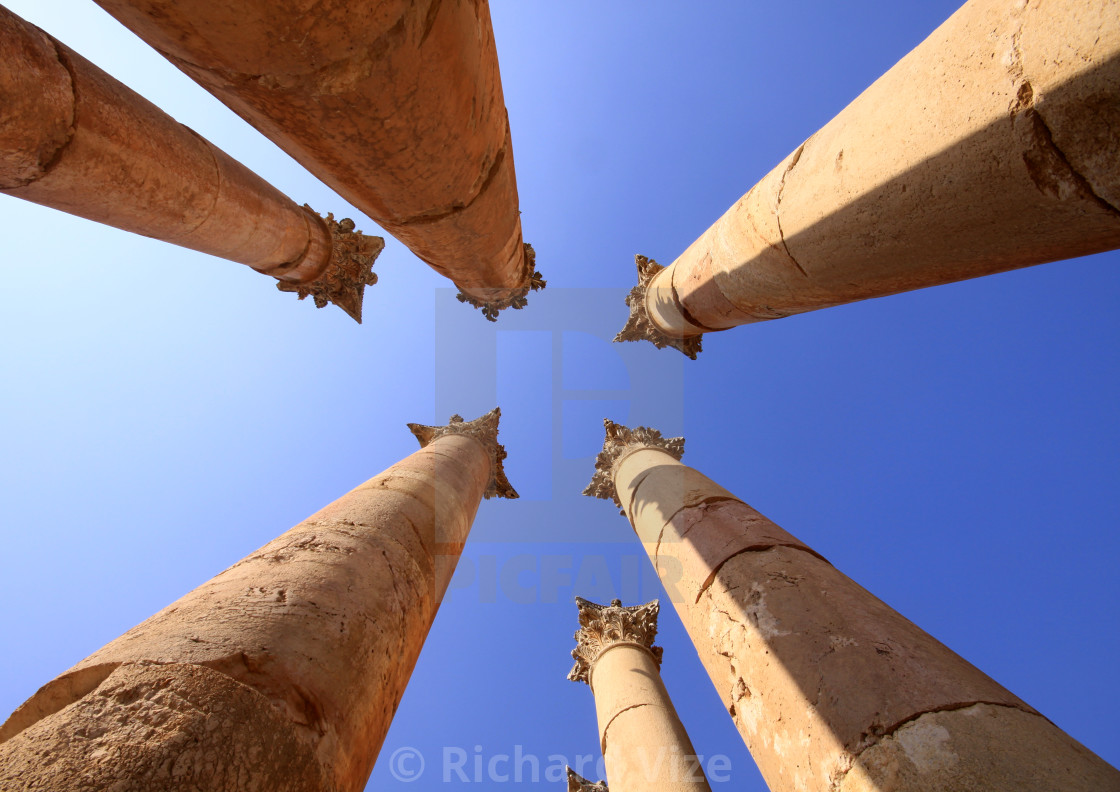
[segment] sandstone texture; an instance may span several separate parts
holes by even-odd
[[[613,467],[618,498],[658,571],[709,675],[773,792],[869,791],[1120,789],[1120,773],[1059,730],[1020,699],[851,580],[814,551],[701,473],[680,463],[674,451],[653,447],[625,452]]]
[[[652,282],[646,294],[648,313],[669,336],[690,335],[1120,247],[1120,5],[1114,0],[972,0],[761,180]]]
[[[690,740],[669,697],[654,659],[642,646],[619,644],[601,655],[595,664],[591,678],[603,754],[610,788],[619,792],[653,790],[672,792],[710,790]]]
[[[899,789],[921,789],[930,792],[985,792],[989,790],[1061,790],[1065,792],[1116,792],[1120,787],[1117,771],[1042,718],[1016,709],[980,703],[953,710],[927,713],[907,723],[866,751],[837,787],[838,792],[881,792]],[[995,751],[978,750],[976,746],[999,746]]]
[[[511,139],[487,3],[474,0],[250,0],[217,4],[208,0],[97,0],[104,8],[346,199],[407,245],[414,253],[470,295],[490,301],[527,286],[530,277],[522,241]]]
[[[468,432],[442,435],[148,619],[42,688],[0,727],[0,789],[9,790],[54,788],[206,790],[309,789],[356,792],[363,789],[441,600],[479,504],[492,479],[492,451]]]
[[[624,607],[618,599],[605,606],[577,597],[580,627],[574,636],[578,644],[571,654],[576,662],[569,676],[570,680],[588,683],[594,693],[601,748],[611,789],[620,792],[651,790],[670,792],[710,792],[700,761],[672,703],[660,675],[662,648],[654,645],[660,605],[656,600],[642,605]]]
[[[313,749],[262,694],[220,672],[205,667],[183,664],[130,663],[119,666],[90,692],[59,711],[46,716],[0,746],[0,788],[7,790],[66,790],[74,792],[151,792],[155,790],[240,790],[256,792],[301,792],[336,789],[324,775]],[[245,730],[247,722],[255,727],[250,733]]]
[[[0,41],[6,56],[0,64],[0,103],[5,109],[5,122],[0,129],[0,192],[126,230],[241,263],[285,281],[304,284],[321,276],[332,260],[332,234],[317,214],[300,206],[239,163],[68,48],[5,9],[0,9]]]

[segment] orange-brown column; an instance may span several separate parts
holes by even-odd
[[[696,356],[701,333],[1120,247],[1120,8],[1114,0],[972,0],[761,180],[667,268],[639,259],[639,285],[628,299],[632,317],[617,340],[646,339]]]
[[[571,653],[576,662],[568,678],[588,684],[594,695],[600,738],[608,780],[614,792],[711,792],[698,757],[671,701],[660,675],[662,648],[653,646],[657,631],[658,601],[624,608],[618,599],[606,607],[577,597],[580,628],[574,635],[578,645]]]
[[[483,497],[516,497],[503,472],[504,449],[497,443],[499,410],[468,423],[454,417],[446,427],[411,426],[423,448],[352,491],[120,637],[39,690],[0,727],[0,788],[7,790],[54,789],[146,789],[236,792],[255,790],[358,792],[364,787]]]
[[[1053,725],[1028,705],[831,566],[821,556],[699,472],[680,463],[683,438],[666,439],[646,426],[631,430],[607,420],[607,438],[586,494],[613,499],[624,511],[673,596],[674,604],[711,678],[772,792],[999,792],[1120,790],[1120,773]]]
[[[306,207],[301,207],[219,149],[33,25],[0,6],[0,104],[4,109],[4,122],[0,127],[0,192],[143,235],[242,263],[278,279],[280,289],[313,296],[320,308],[330,299],[360,322],[363,288],[377,279],[370,270],[384,240],[356,233],[350,220],[323,219]]]
[[[524,305],[526,292],[543,285],[522,240],[512,146],[488,4],[475,0],[248,0],[218,4],[209,0],[96,0],[105,9],[432,266],[459,286],[464,300],[481,307],[491,320],[502,307]]]

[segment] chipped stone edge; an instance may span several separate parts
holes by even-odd
[[[361,231],[356,231],[354,222],[349,217],[336,222],[332,212],[323,218],[306,204],[302,207],[324,223],[331,237],[331,254],[328,264],[315,280],[305,283],[277,282],[278,291],[296,293],[301,301],[311,295],[317,308],[323,308],[329,303],[334,303],[361,325],[362,319],[362,306],[365,287],[376,283],[378,278],[372,270],[375,261],[384,248],[386,243],[382,237],[364,235]]]
[[[635,255],[635,262],[638,273],[638,284],[632,288],[625,301],[630,310],[630,314],[624,328],[612,339],[616,342],[648,340],[658,349],[669,347],[676,349],[694,361],[702,349],[702,334],[683,338],[669,335],[662,331],[649,315],[646,303],[646,295],[650,284],[659,272],[666,269],[654,260],[642,255]]]
[[[547,286],[547,282],[536,268],[536,254],[531,244],[523,243],[524,254],[528,276],[525,285],[516,289],[507,297],[489,301],[485,301],[468,294],[461,289],[456,296],[458,300],[480,309],[487,320],[496,323],[499,311],[509,308],[520,310],[527,305],[527,297],[530,291],[541,291]]]
[[[568,788],[568,792],[608,792],[607,782],[604,779],[597,782],[592,782],[580,775],[569,766],[566,766],[566,772]]]
[[[414,423],[407,423],[409,429],[419,442],[422,449],[440,437],[448,435],[466,435],[478,441],[488,452],[491,463],[491,476],[483,496],[487,499],[494,497],[516,499],[520,497],[506,477],[503,461],[507,458],[507,451],[497,440],[501,410],[496,406],[493,410],[471,421],[466,421],[459,415],[452,415],[448,424],[444,426],[431,426]]]
[[[666,452],[679,462],[683,456],[685,437],[664,438],[658,430],[640,426],[632,429],[604,418],[605,435],[604,444],[596,459],[595,472],[589,484],[581,493],[586,496],[613,500],[620,510],[620,514],[625,515],[625,510],[618,496],[615,484],[615,475],[619,462],[632,451],[644,448],[653,448]]]
[[[663,648],[653,644],[657,634],[657,620],[659,612],[659,601],[655,600],[639,605],[623,607],[617,598],[606,607],[577,596],[575,600],[578,609],[580,628],[573,634],[578,646],[570,652],[575,663],[567,678],[572,681],[590,683],[591,671],[596,660],[608,649],[618,644],[634,644],[649,650],[659,668],[662,662]]]

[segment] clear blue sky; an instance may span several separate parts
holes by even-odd
[[[668,263],[751,185],[952,13],[954,2],[590,2],[501,1],[491,7],[512,128],[524,226],[550,288],[493,326],[454,299],[446,283],[390,239],[360,327],[334,307],[318,311],[244,267],[110,229],[10,198],[0,198],[0,405],[2,533],[0,560],[0,718],[58,673],[416,447],[405,422],[443,423],[452,411],[473,417],[501,403],[508,475],[524,498],[483,503],[457,580],[436,620],[372,777],[371,788],[395,785],[388,760],[395,751],[416,747],[427,764],[413,791],[440,787],[443,749],[489,758],[516,751],[540,757],[599,754],[591,692],[566,680],[577,617],[571,597],[665,599],[626,521],[607,503],[579,497],[601,443],[603,416],[686,435],[686,459],[827,556],[835,565],[1001,682],[1112,764],[1120,763],[1117,690],[1120,400],[1120,254],[1074,260],[814,313],[710,336],[695,364],[672,351],[606,341],[624,323],[635,252]],[[296,200],[377,228],[86,0],[7,0],[7,4],[247,164]],[[664,679],[699,753],[729,757],[731,789],[765,788],[667,600],[660,620]]]

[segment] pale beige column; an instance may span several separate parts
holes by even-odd
[[[415,254],[461,289],[460,299],[479,307],[491,321],[503,307],[523,308],[529,290],[544,287],[530,248],[523,244],[511,139],[488,4],[485,0],[244,0],[234,3],[205,0],[96,0],[100,5],[338,193],[409,247]]]
[[[605,607],[577,597],[580,628],[575,635],[577,646],[571,653],[576,662],[568,679],[588,683],[594,695],[601,745],[608,779],[614,792],[699,792],[710,789],[694,749],[670,699],[660,675],[662,648],[652,645],[656,636],[659,605],[656,601],[637,606],[623,607],[618,599]]]
[[[608,787],[605,781],[592,782],[580,775],[570,767],[566,767],[566,779],[568,792],[608,792]]]
[[[0,6],[0,106],[5,109],[0,131],[0,192],[112,226],[244,264],[279,279],[279,289],[313,297],[320,308],[331,300],[360,323],[364,287],[377,281],[371,266],[385,244],[380,237],[365,237],[348,218],[337,223],[329,213],[325,220],[306,206],[301,207],[231,157],[33,25]]]
[[[0,727],[0,790],[95,789],[238,792],[256,790],[359,792],[363,789],[447,586],[482,497],[516,497],[503,472],[504,449],[497,443],[498,409],[469,423],[455,416],[447,427],[410,426],[422,447],[120,637],[40,689]]]
[[[773,792],[994,792],[1120,790],[1120,773],[1053,725],[1031,707],[831,566],[825,559],[710,479],[680,463],[684,441],[642,426],[632,430],[606,420],[607,439],[586,494],[614,500],[628,518],[658,571],[720,696]]]
[[[755,185],[667,268],[639,256],[639,285],[628,298],[632,316],[617,340],[647,339],[696,357],[701,333],[1120,247],[1120,3],[1115,0],[970,0],[925,40]]]

